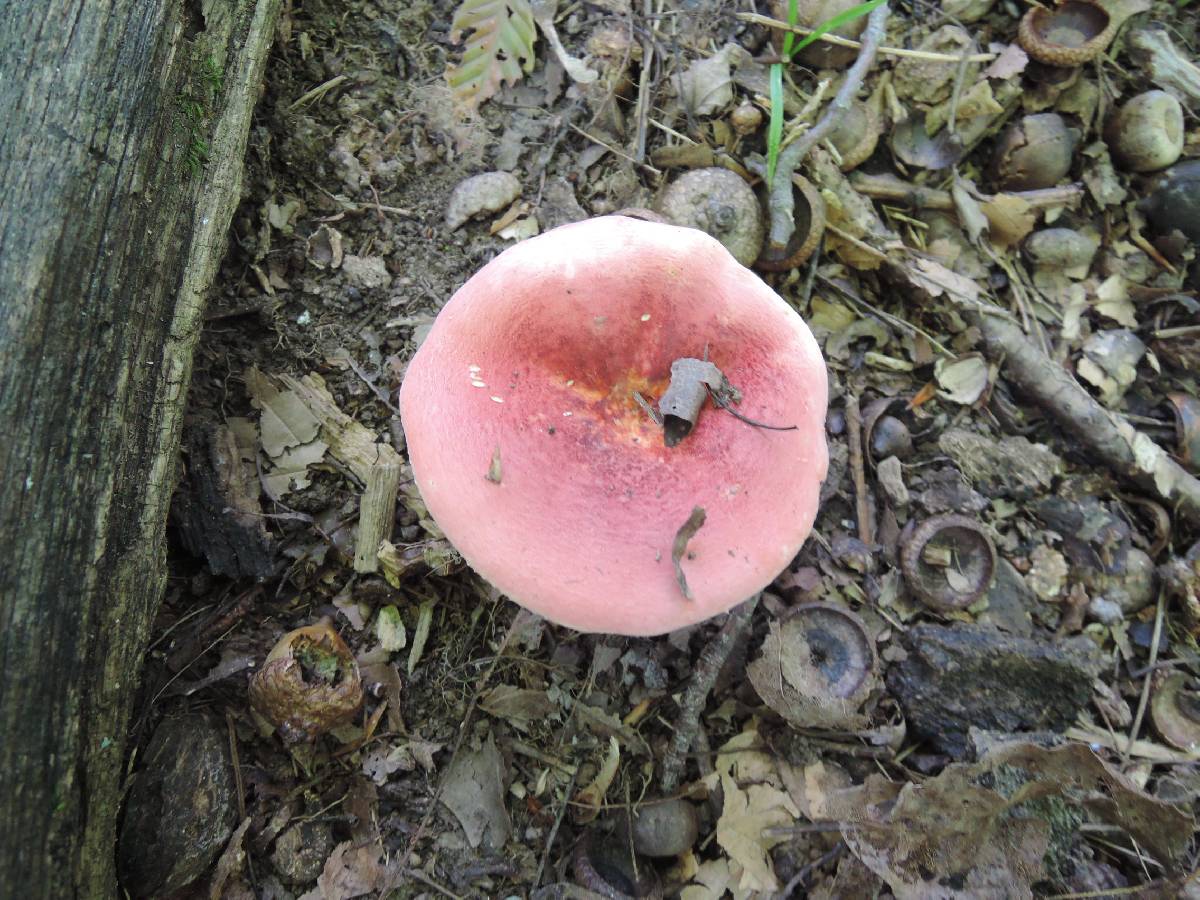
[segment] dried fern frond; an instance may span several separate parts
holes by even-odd
[[[446,77],[457,101],[467,109],[473,110],[497,92],[503,83],[514,84],[533,68],[535,60],[533,49],[536,33],[534,20],[528,0],[463,0],[452,21],[450,40],[458,43],[467,32],[466,44],[460,64],[447,67]]]

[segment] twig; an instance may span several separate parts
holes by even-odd
[[[1138,706],[1122,755],[1122,767],[1127,765],[1133,748],[1141,728],[1149,701],[1151,685],[1154,679],[1154,672],[1160,647],[1165,607],[1165,592],[1160,590],[1157,605],[1148,661],[1149,667],[1145,675]]]
[[[542,853],[539,859],[539,864],[532,883],[535,889],[541,885],[542,878],[548,864],[550,854],[565,815],[570,804],[569,800],[573,796],[579,768],[575,767],[571,772],[564,794],[564,801],[559,808],[552,826],[547,836]]]
[[[288,112],[292,112],[305,105],[315,100],[320,98],[349,79],[348,75],[343,74],[330,79],[305,93],[288,107]]]
[[[671,740],[662,763],[660,785],[663,795],[672,795],[678,787],[682,774],[684,762],[699,727],[700,716],[718,676],[738,639],[747,629],[762,594],[756,594],[730,612],[719,632],[702,651],[680,703],[680,711]]]
[[[814,861],[802,867],[785,886],[778,896],[779,900],[787,900],[798,887],[807,887],[810,879],[814,873],[840,858],[848,850],[845,841],[839,841],[833,848]]]
[[[871,199],[902,202],[916,208],[936,210],[955,210],[955,205],[950,192],[911,184],[891,175],[878,175],[856,172],[850,176],[850,183],[858,192]],[[991,195],[980,194],[979,199],[984,203],[1000,198],[1016,198],[1022,200],[1032,209],[1042,209],[1059,206],[1072,207],[1080,202],[1084,195],[1084,187],[1078,183],[1059,187],[1017,192],[1008,192]]]
[[[947,126],[948,133],[953,137],[957,137],[957,116],[970,54],[964,51],[956,69],[951,100],[950,111]]]
[[[637,128],[634,161],[639,164],[644,163],[646,147],[651,73],[654,45],[649,32],[652,26],[648,25],[642,41],[642,57],[636,105],[636,114]],[[652,13],[652,0],[643,0],[643,14],[648,23]]]
[[[937,62],[956,63],[962,58],[958,55],[883,46],[879,46],[877,52],[884,55]],[[800,26],[793,26],[784,21],[755,13],[738,13],[737,18],[741,20],[803,35],[810,35],[813,30]],[[817,37],[818,41],[853,49],[860,49],[865,41],[861,42],[830,33]],[[988,53],[978,53],[967,56],[968,62],[987,62],[996,58],[996,54]]]
[[[849,456],[855,491],[856,513],[859,539],[869,547],[874,545],[874,524],[867,491],[863,450],[862,420],[858,397],[852,393],[847,396],[845,403],[845,414]]]
[[[843,83],[822,116],[815,125],[780,153],[774,178],[770,191],[770,243],[779,250],[786,246],[795,229],[792,177],[796,169],[811,149],[826,137],[836,123],[850,108],[855,96],[874,60],[879,44],[882,39],[889,11],[888,3],[883,3],[870,12],[862,39],[858,57],[846,75]]]
[[[1200,523],[1200,481],[1185,470],[1164,450],[1145,435],[1104,408],[1060,365],[1038,350],[1016,325],[985,308],[977,308],[966,313],[981,329],[988,355],[1002,361],[1007,377],[1042,406],[1100,459],[1118,473],[1136,483],[1193,523]]]
[[[568,127],[572,130],[596,144],[604,148],[615,155],[655,175],[660,175],[661,171],[648,163],[640,162],[633,157],[603,140],[594,136],[573,123],[568,122]]]

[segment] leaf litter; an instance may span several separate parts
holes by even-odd
[[[690,741],[682,791],[701,807],[701,842],[675,862],[650,862],[689,898],[792,896],[1035,896],[1106,889],[1168,894],[1194,866],[1195,754],[1153,722],[1159,669],[1195,677],[1198,588],[1194,474],[1175,435],[1173,396],[1196,397],[1195,248],[1155,229],[1140,211],[1161,176],[1131,176],[1111,160],[1104,132],[1106,112],[1151,86],[1189,96],[1195,10],[1157,6],[1171,36],[1136,12],[1100,69],[1081,68],[1070,86],[1043,82],[1016,39],[1014,11],[997,7],[965,29],[989,58],[961,69],[940,15],[892,10],[879,57],[857,93],[880,111],[883,141],[855,173],[840,172],[841,156],[817,145],[801,166],[828,206],[824,251],[808,268],[767,278],[811,323],[829,364],[831,469],[814,538],[760,599],[751,633],[738,635]],[[191,415],[229,422],[242,460],[258,469],[278,563],[255,604],[237,604],[235,585],[172,552],[172,586],[157,632],[187,653],[188,673],[160,696],[154,714],[197,702],[223,709],[234,732],[249,827],[229,842],[209,886],[241,897],[255,874],[278,896],[349,897],[398,888],[479,897],[531,892],[569,880],[574,842],[656,787],[656,769],[684,688],[706,666],[705,641],[723,622],[652,641],[596,641],[545,625],[506,639],[513,610],[460,562],[403,472],[394,529],[379,551],[379,574],[352,571],[358,497],[380,457],[405,459],[394,399],[407,359],[446,297],[489,257],[537,227],[643,205],[683,167],[723,165],[748,177],[766,151],[765,126],[741,132],[732,113],[746,103],[768,113],[769,29],[712,0],[647,16],[639,3],[396,3],[347,19],[341,44],[310,10],[288,8],[248,171],[249,214],[241,213],[194,377]],[[1107,661],[1090,703],[1059,734],[969,733],[973,757],[956,762],[916,732],[882,675],[905,660],[904,633],[933,618],[952,630],[979,621],[1051,647],[1069,633],[1091,642]],[[360,662],[368,704],[360,719],[309,747],[287,749],[257,734],[246,710],[245,681],[280,632],[333,614]],[[976,517],[996,539],[997,575],[978,605],[939,617],[915,601],[895,565],[907,529],[946,513]],[[1023,114],[1054,111],[1085,133],[1064,181],[1038,191],[1004,191],[989,178],[995,131]],[[791,635],[789,613],[814,602],[856,612],[878,654],[879,675],[850,701],[821,700],[810,639]],[[327,856],[312,882],[285,887],[270,856],[281,829],[299,816],[323,831]],[[1115,508],[1129,538],[1089,540],[1083,561],[1072,532],[1048,526],[1034,510],[1046,498],[1083,508],[1095,497]],[[818,122],[842,76],[791,69],[783,84],[792,142]],[[895,400],[886,413],[910,430],[912,450],[889,457],[889,428],[864,428],[862,453],[848,454],[847,397]],[[1137,610],[1118,607],[1130,546],[1150,556],[1151,602]],[[1038,263],[1031,245],[1056,228],[1095,246],[1082,262]],[[931,77],[898,78],[890,49],[946,50],[951,60],[922,59]],[[710,369],[693,380],[691,425],[709,397],[729,396]],[[686,597],[686,549],[698,526],[677,536],[671,560]],[[500,189],[481,199],[453,189],[484,174]],[[859,517],[870,516],[872,543],[859,546]],[[176,674],[152,653],[149,678]],[[331,87],[295,110],[315,80]],[[1195,124],[1188,119],[1185,158],[1196,152]],[[369,380],[334,361],[352,358]]]

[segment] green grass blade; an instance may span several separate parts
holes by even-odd
[[[783,63],[776,63],[771,66],[769,74],[770,96],[771,105],[767,143],[768,149],[768,183],[773,181],[781,144],[784,114],[783,105]],[[791,31],[784,35],[781,57],[786,61],[790,61],[795,36]],[[798,0],[789,0],[787,22],[794,27],[798,20]]]
[[[809,34],[799,40],[792,52],[798,52],[824,35],[855,19],[865,16],[882,4],[885,0],[867,0],[867,2],[857,5],[822,22]],[[789,24],[795,25],[795,21],[789,20]]]

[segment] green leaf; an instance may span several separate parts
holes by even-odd
[[[768,183],[773,182],[781,144],[784,114],[783,103],[783,63],[775,63],[770,68],[770,98],[771,104],[768,134]],[[791,60],[795,35],[789,31],[784,37],[781,55],[786,62]],[[788,25],[796,26],[798,19],[798,0],[789,0],[788,9]]]
[[[466,42],[460,64],[447,67],[446,78],[458,102],[468,110],[473,110],[499,90],[503,83],[514,84],[533,69],[535,59],[533,51],[536,33],[532,11],[527,0],[463,0],[452,21],[450,39],[458,43],[467,32]]]

